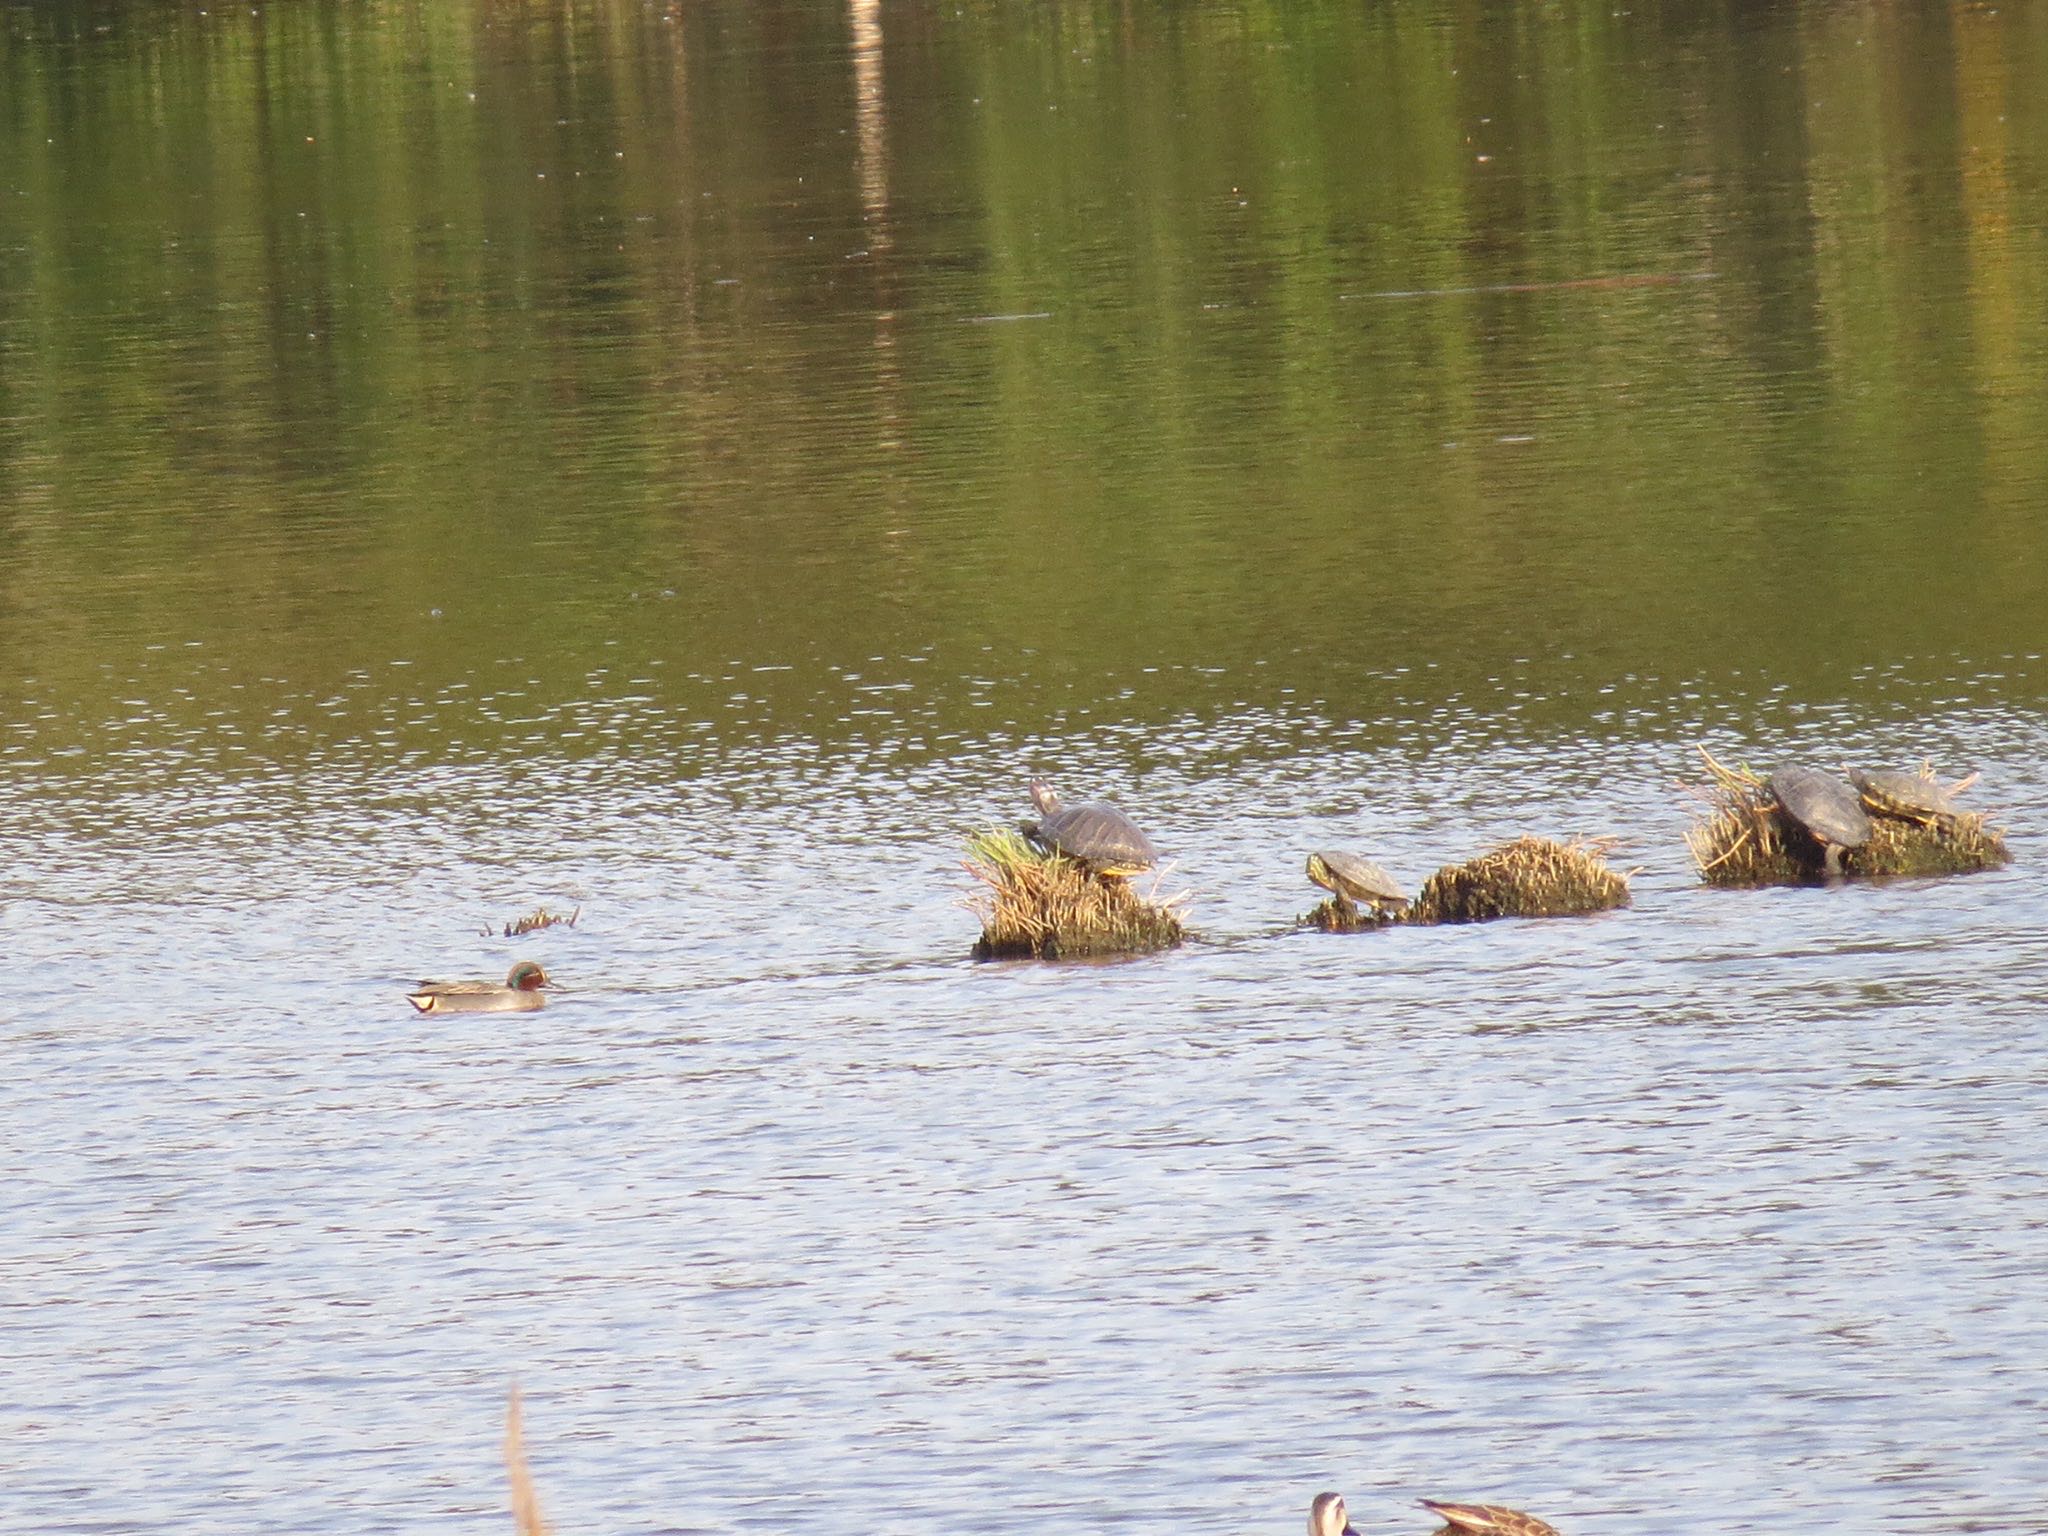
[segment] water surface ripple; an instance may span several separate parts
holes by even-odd
[[[501,1409],[520,1380],[542,1499],[561,1532],[1295,1532],[1315,1490],[1344,1487],[1362,1531],[1418,1531],[1416,1495],[1508,1499],[1581,1536],[2048,1531],[2048,886],[2048,283],[2048,7],[1760,1],[1717,7],[1308,0],[846,0],[197,6],[0,1],[0,1354],[0,1532],[502,1531]],[[1734,761],[1940,763],[2011,829],[2012,867],[1967,879],[1731,894],[1701,887],[1682,843],[1697,742]],[[973,965],[964,838],[1022,815],[1030,774],[1125,804],[1169,855],[1198,933],[1181,952],[1110,965]],[[1517,835],[1614,834],[1636,905],[1598,918],[1330,937],[1296,931],[1311,848],[1363,850],[1409,881]],[[421,975],[498,976],[531,953],[564,987],[543,1013],[418,1019],[402,996]],[[582,920],[513,942],[496,930],[544,902]]]

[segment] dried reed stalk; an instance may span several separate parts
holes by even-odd
[[[549,1528],[542,1515],[523,1445],[523,1422],[521,1393],[516,1383],[509,1391],[504,1442],[504,1454],[510,1486],[510,1500],[519,1536],[549,1536]]]
[[[575,927],[581,911],[580,905],[567,915],[554,912],[544,906],[537,908],[533,913],[505,924],[502,929],[502,937],[518,937],[556,925]],[[483,936],[490,937],[491,931],[487,926],[483,931]]]

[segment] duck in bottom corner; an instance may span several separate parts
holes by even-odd
[[[485,981],[423,981],[407,997],[419,1013],[526,1011],[539,1010],[546,1002],[541,990],[553,985],[541,964],[530,959],[515,962],[503,984]]]
[[[1445,1522],[1435,1536],[1561,1536],[1554,1527],[1536,1517],[1501,1506],[1444,1502],[1425,1499],[1419,1503]],[[1309,1509],[1308,1536],[1359,1536],[1349,1523],[1344,1497],[1339,1493],[1327,1492],[1317,1495]]]

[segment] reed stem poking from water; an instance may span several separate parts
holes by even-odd
[[[1764,780],[1745,766],[1730,767],[1717,761],[1703,745],[1696,747],[1707,770],[1708,781],[1689,790],[1706,808],[1685,835],[1703,882],[1724,886],[1745,887],[1817,883],[1825,879],[1824,852],[1802,828],[1786,822]],[[1869,842],[1841,853],[1842,872],[1854,876],[1905,877],[1979,872],[2011,862],[2003,837],[1978,813],[1962,814],[1931,824],[1873,813]]]
[[[1601,837],[1565,843],[1525,836],[1462,864],[1445,866],[1428,879],[1401,921],[1421,925],[1477,921],[1503,917],[1552,917],[1585,914],[1627,906],[1630,902],[1628,877],[1609,868],[1604,857],[1613,840]]]
[[[509,1391],[504,1442],[504,1453],[510,1488],[510,1502],[519,1536],[549,1536],[549,1528],[541,1514],[538,1499],[524,1451],[521,1391],[515,1383]]]
[[[580,905],[567,915],[552,911],[544,906],[537,908],[533,913],[507,923],[502,928],[502,937],[519,937],[557,925],[574,927],[580,917]],[[484,937],[492,937],[490,928],[486,927],[482,932]]]
[[[974,952],[977,958],[1066,958],[1154,951],[1179,944],[1187,933],[1177,910],[1187,899],[1182,894],[1157,903],[1137,896],[1123,879],[1102,877],[1072,859],[1045,853],[1014,831],[995,829],[970,837],[965,867],[981,884],[968,903],[983,924]]]

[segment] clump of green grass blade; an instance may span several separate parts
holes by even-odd
[[[965,867],[981,885],[968,902],[983,927],[974,952],[978,958],[1065,958],[1149,952],[1180,944],[1187,932],[1177,910],[1181,896],[1158,903],[1138,896],[1123,879],[1102,877],[1076,861],[1042,851],[1015,831],[994,828],[969,838]]]

